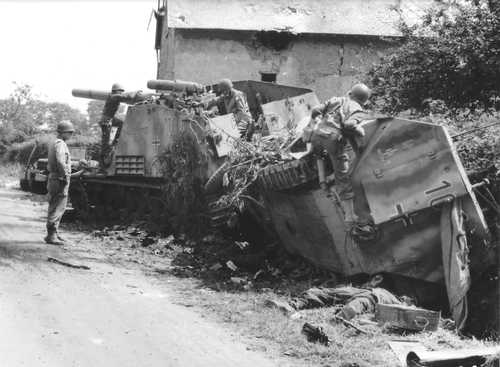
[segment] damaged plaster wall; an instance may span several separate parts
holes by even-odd
[[[351,85],[362,79],[363,75],[387,50],[392,45],[378,37],[322,35],[309,34],[295,35],[284,32],[270,32],[211,30],[169,29],[167,38],[163,45],[161,62],[159,68],[159,78],[190,80],[210,85],[225,77],[235,80],[261,80],[261,73],[277,73],[277,83],[312,88],[321,100],[347,92]]]

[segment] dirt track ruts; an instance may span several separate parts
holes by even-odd
[[[260,353],[247,350],[242,341],[220,326],[205,319],[190,309],[174,304],[168,290],[144,275],[139,269],[127,268],[109,262],[98,248],[86,248],[85,243],[60,247],[43,244],[45,204],[32,202],[27,194],[14,189],[2,188],[0,192],[0,290],[0,353],[2,366],[65,366],[119,367],[160,366],[239,366],[271,366],[276,365]],[[47,261],[48,256],[72,263],[89,265],[91,270],[74,269]],[[69,239],[76,240],[81,234],[69,234]]]

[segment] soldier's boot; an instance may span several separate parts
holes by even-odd
[[[56,231],[56,236],[59,241],[65,243],[65,245],[68,241],[64,238]]]
[[[64,245],[64,242],[63,242],[58,239],[56,230],[53,228],[47,228],[47,235],[44,239],[44,241],[48,244],[60,245]]]

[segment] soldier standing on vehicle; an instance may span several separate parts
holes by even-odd
[[[55,141],[49,145],[48,156],[48,170],[49,172],[47,184],[48,196],[48,208],[46,228],[47,228],[47,235],[44,239],[46,243],[50,244],[63,245],[65,240],[58,234],[58,227],[67,205],[70,178],[79,176],[84,171],[78,171],[72,175],[71,170],[71,157],[66,142],[74,134],[74,128],[71,122],[67,121],[60,121],[57,126],[57,137]]]
[[[105,102],[99,123],[102,132],[101,141],[101,147],[100,164],[102,169],[108,166],[106,159],[109,155],[111,150],[111,146],[116,142],[117,142],[123,125],[123,120],[119,119],[115,115],[119,108],[122,98],[122,94],[124,93],[124,89],[120,84],[116,83],[112,85],[111,94]],[[111,127],[117,127],[113,143],[110,143]]]
[[[218,106],[220,113],[225,114],[233,113],[235,117],[237,126],[241,137],[247,140],[250,140],[253,133],[254,123],[251,113],[250,113],[246,97],[244,93],[238,90],[234,89],[232,82],[228,79],[222,79],[218,84],[219,89],[221,96],[210,101],[206,104],[206,108],[209,109],[215,106]]]
[[[146,96],[141,91],[129,92],[125,92],[121,84],[115,83],[112,86],[111,93],[105,102],[103,109],[101,118],[99,122],[102,131],[100,163],[101,169],[106,169],[109,165],[109,160],[112,147],[116,145],[118,141],[123,125],[123,120],[115,116],[122,102],[130,104],[144,100]],[[110,144],[111,127],[118,127],[112,142]]]
[[[353,195],[351,180],[351,176],[353,165],[349,165],[348,161],[349,157],[346,153],[346,144],[350,143],[357,157],[360,153],[355,138],[364,136],[364,130],[359,124],[367,118],[363,107],[371,96],[371,90],[364,84],[360,83],[353,86],[346,97],[334,97],[313,109],[311,115],[311,123],[304,131],[303,139],[311,143],[316,150],[326,151],[332,163],[335,177],[335,184],[345,215],[345,222],[350,223],[358,222],[354,212]],[[321,121],[315,125],[314,121],[317,117],[321,117]]]

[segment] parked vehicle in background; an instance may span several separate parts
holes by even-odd
[[[21,174],[20,181],[20,187],[23,191],[27,191],[39,194],[47,194],[47,183],[48,173],[47,166],[48,158],[40,158],[34,161],[33,158],[40,143],[36,142],[35,143],[26,164]],[[82,164],[82,160],[86,162],[85,165],[92,165],[91,161],[86,161],[87,151],[86,147],[78,146],[69,146],[72,162],[72,171],[77,171]]]

